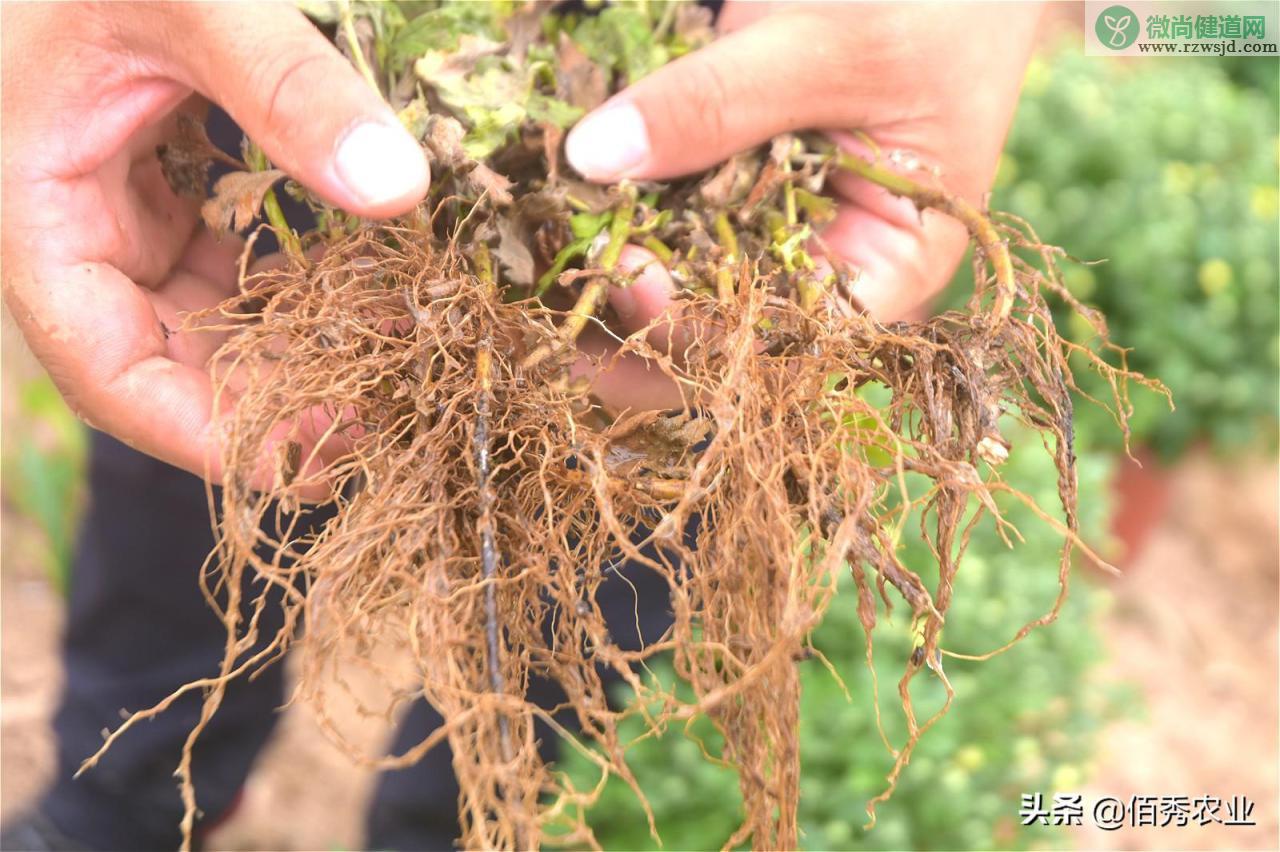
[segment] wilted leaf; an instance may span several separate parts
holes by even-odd
[[[733,156],[710,178],[705,181],[700,188],[700,193],[705,202],[712,208],[723,208],[728,206],[747,192],[754,178],[750,154],[738,154]]]
[[[174,139],[156,147],[156,153],[160,161],[161,170],[168,184],[176,195],[194,200],[203,200],[206,196],[206,187],[209,167],[215,159],[242,168],[243,164],[228,156],[210,142],[204,124],[196,117],[188,113],[178,113],[177,118],[177,133]]]
[[[530,45],[540,36],[543,16],[550,8],[551,3],[529,3],[506,20],[505,25],[508,46],[507,53],[511,60],[518,65],[524,64],[527,51]]]
[[[501,4],[482,2],[452,3],[419,15],[397,29],[390,41],[387,52],[388,64],[392,67],[399,67],[433,50],[450,50],[458,45],[463,34],[485,33],[492,39],[500,39],[503,34],[495,23],[495,17],[502,12]]]
[[[567,103],[584,111],[589,111],[604,102],[607,94],[608,81],[604,70],[584,53],[567,34],[561,32],[557,48],[558,67],[556,72],[558,93]]]
[[[714,38],[713,22],[714,18],[711,9],[703,5],[691,3],[682,3],[677,8],[675,14],[674,33],[687,48],[694,49],[710,42]]]
[[[471,73],[481,59],[498,53],[505,47],[501,43],[478,36],[464,35],[459,40],[457,48],[451,51],[431,51],[424,55],[415,65],[415,70],[425,81],[459,78]]]
[[[566,197],[572,206],[578,209],[593,213],[600,213],[611,209],[614,203],[606,187],[599,185],[571,179],[561,179],[567,191]]]
[[[495,255],[503,267],[507,270],[509,281],[521,286],[531,286],[534,281],[534,262],[532,254],[519,225],[511,217],[501,216],[497,221],[499,244],[495,251]]]
[[[512,201],[510,190],[512,183],[508,178],[492,169],[483,163],[475,163],[473,167],[466,173],[465,178],[471,189],[478,195],[486,195],[495,205],[502,206],[509,205]]]
[[[266,194],[274,183],[287,175],[277,168],[258,172],[232,172],[219,179],[215,185],[213,195],[202,205],[201,214],[207,226],[216,233],[224,233],[229,230],[239,231],[249,226],[257,216]]]
[[[457,168],[468,160],[463,144],[467,131],[457,119],[433,114],[427,118],[424,138],[432,163],[447,168]]]
[[[397,117],[401,123],[416,140],[423,140],[427,132],[431,115],[426,105],[421,98],[414,98],[397,112]]]

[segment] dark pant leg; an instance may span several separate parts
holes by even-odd
[[[95,848],[140,850],[177,847],[182,807],[174,774],[184,740],[200,715],[201,695],[189,694],[153,720],[138,725],[117,741],[97,766],[73,781],[75,771],[102,743],[101,731],[121,724],[121,709],[138,710],[151,706],[187,682],[217,673],[225,641],[225,629],[205,602],[196,580],[213,543],[204,487],[198,478],[141,454],[102,434],[92,433],[89,478],[89,501],[74,560],[63,652],[66,682],[53,727],[57,741],[56,777],[40,809],[67,834]],[[274,726],[283,691],[281,666],[277,665],[251,682],[241,679],[230,686],[221,707],[201,737],[193,761],[197,800],[208,825],[231,808],[255,757]],[[280,620],[275,610],[264,625],[264,632],[274,632]]]
[[[451,850],[460,832],[457,816],[459,789],[452,767],[452,753],[447,743],[432,750],[422,761],[409,768],[383,773],[377,784],[367,822],[367,847],[376,850]],[[635,650],[661,637],[671,624],[667,583],[642,566],[627,564],[602,584],[597,597],[614,641],[621,647]],[[394,753],[403,753],[422,739],[442,723],[442,717],[421,698],[412,705],[395,736]],[[527,696],[544,709],[558,705],[565,698],[559,686],[545,678],[532,677]],[[540,721],[537,732],[542,760],[553,763],[559,752],[558,735]],[[563,712],[557,719],[572,731],[576,729],[576,718],[572,712]],[[618,680],[611,670],[601,670],[608,685]]]

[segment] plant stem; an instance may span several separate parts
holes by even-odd
[[[368,64],[355,29],[354,18],[350,0],[340,0],[339,4],[340,16],[340,25],[351,55],[352,61],[365,80],[378,95],[382,98],[382,93],[376,77]]]
[[[488,677],[492,691],[497,695],[505,694],[505,685],[501,669],[501,641],[496,598],[496,583],[499,561],[493,515],[496,500],[491,480],[489,427],[492,390],[492,341],[486,332],[481,338],[476,349],[476,369],[478,389],[475,407],[475,424],[473,436],[473,450],[476,464],[479,505],[479,514],[477,522],[483,578],[485,582],[484,601]],[[514,759],[508,719],[502,713],[498,719],[503,757],[509,763]]]
[[[630,238],[633,226],[632,221],[635,211],[635,200],[633,195],[627,194],[622,204],[615,212],[610,225],[610,239],[600,256],[601,267],[606,270],[611,270],[617,265],[622,250]]]
[[[521,363],[522,368],[529,369],[538,365],[548,357],[575,342],[587,323],[594,315],[606,296],[611,279],[604,275],[591,278],[586,283],[573,307],[558,330],[557,340],[542,344],[527,355]],[[635,206],[635,196],[628,193],[616,212],[610,225],[610,239],[600,255],[600,267],[606,271],[614,270],[619,260],[622,250],[632,235]]]
[[[722,211],[716,215],[714,222],[715,228],[720,245],[724,252],[723,263],[716,269],[716,282],[717,296],[721,302],[726,303],[734,298],[734,293],[732,271],[732,265],[736,263],[740,249],[739,242],[726,213]]]
[[[673,250],[655,236],[650,235],[644,239],[643,246],[654,254],[665,264],[670,262],[674,256]]]
[[[269,189],[266,193],[263,200],[263,211],[268,222],[275,232],[283,250],[292,257],[299,260],[303,259],[303,255],[300,240],[298,236],[289,225],[274,189]]]
[[[1016,297],[1017,290],[1011,255],[1006,241],[1002,238],[991,220],[969,202],[938,189],[927,187],[901,174],[878,165],[857,155],[842,153],[837,156],[837,165],[889,190],[892,194],[911,199],[918,208],[932,208],[948,215],[963,223],[985,254],[994,271],[996,287],[994,309],[997,319],[1002,321],[1008,317]]]
[[[560,327],[555,341],[541,345],[528,354],[521,363],[521,368],[530,369],[541,363],[549,356],[574,343],[586,324],[595,313],[607,293],[609,279],[604,276],[596,276],[587,281],[573,307]]]

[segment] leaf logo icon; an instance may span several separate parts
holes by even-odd
[[[1126,15],[1117,20],[1111,16],[1105,16],[1105,22],[1112,31],[1111,44],[1114,47],[1122,46],[1126,38],[1125,30],[1131,20],[1131,16]]]
[[[1095,28],[1099,41],[1114,50],[1124,49],[1136,39],[1138,32],[1137,19],[1127,7],[1117,5],[1105,9],[1095,20]]]

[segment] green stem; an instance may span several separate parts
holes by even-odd
[[[263,205],[263,211],[268,222],[274,230],[282,248],[286,253],[295,259],[301,260],[303,256],[300,239],[289,225],[274,189],[269,189],[264,196]]]
[[[644,239],[643,246],[657,256],[664,264],[668,264],[674,256],[673,250],[667,246],[664,242],[655,236],[650,235]]]
[[[635,211],[635,198],[628,193],[621,207],[615,211],[610,227],[610,239],[600,257],[601,267],[606,270],[612,270],[618,263],[622,249],[630,238],[632,230],[632,221]]]
[[[716,215],[714,222],[717,238],[724,254],[721,264],[717,267],[715,276],[717,296],[722,303],[727,303],[734,298],[733,267],[737,260],[740,250],[738,239],[726,212],[722,211]]]
[[[994,271],[996,288],[994,310],[998,319],[1002,321],[1008,317],[1017,295],[1017,288],[1012,259],[1007,242],[1003,239],[990,219],[969,202],[938,189],[927,187],[899,173],[890,170],[853,154],[843,153],[837,155],[837,165],[882,187],[894,194],[912,200],[918,208],[931,208],[949,215],[962,223],[985,254]]]
[[[374,91],[382,98],[382,93],[376,77],[368,64],[355,29],[354,16],[351,6],[350,0],[340,0],[339,6],[340,14],[340,25],[351,55],[352,60],[358,71]]]
[[[722,211],[715,216],[715,228],[719,243],[725,253],[725,260],[730,263],[737,260],[740,248],[737,236],[730,222],[726,212]]]

